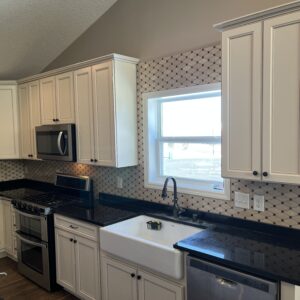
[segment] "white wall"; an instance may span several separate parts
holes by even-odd
[[[45,69],[48,70],[114,52],[144,59],[163,56],[187,50],[197,49],[215,43],[220,40],[220,34],[213,29],[212,25],[218,22],[288,2],[290,0],[119,0],[108,12],[97,21]]]

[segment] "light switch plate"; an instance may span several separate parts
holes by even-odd
[[[254,195],[254,199],[253,197],[254,203],[254,210],[259,211],[265,211],[264,202],[264,196],[262,195]]]
[[[250,207],[250,199],[249,194],[240,192],[235,192],[235,207],[249,209]]]
[[[119,176],[117,176],[117,188],[122,189],[123,187],[123,178]]]

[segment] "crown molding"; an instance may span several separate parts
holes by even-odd
[[[138,64],[139,60],[139,59],[131,57],[113,53],[114,54],[111,54],[96,58],[81,62],[77,63],[67,66],[52,70],[42,73],[31,76],[18,80],[17,81],[18,84],[26,83],[29,82],[47,77],[53,76],[67,72],[73,71],[79,69],[97,64],[108,60],[121,61],[130,63],[134,64]]]
[[[300,9],[300,1],[294,1],[289,3],[281,5],[264,10],[259,11],[252,14],[250,14],[223,22],[213,25],[214,26],[212,27],[221,32],[231,28],[259,21],[279,15],[298,10]]]

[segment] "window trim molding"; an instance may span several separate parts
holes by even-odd
[[[211,84],[207,84],[181,88],[166,90],[155,92],[143,93],[142,97],[143,101],[143,116],[144,118],[143,125],[144,157],[144,187],[152,189],[161,189],[163,184],[161,181],[151,182],[149,176],[149,139],[151,139],[149,136],[148,126],[149,122],[149,108],[148,101],[151,99],[157,99],[167,97],[178,96],[178,94],[184,94],[186,95],[213,91],[217,90],[221,90],[221,83],[213,83]],[[226,200],[230,200],[230,180],[224,178],[224,191],[219,193],[217,192],[193,189],[188,187],[182,187],[178,186],[178,192],[185,194],[188,194],[217,199]],[[154,120],[154,124],[157,128],[158,120],[158,116],[159,115],[155,114]],[[155,169],[160,169],[159,164]],[[156,160],[156,164],[160,163]],[[171,186],[169,190],[172,190]]]

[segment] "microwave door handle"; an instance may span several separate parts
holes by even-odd
[[[60,131],[58,135],[57,144],[60,155],[64,156],[66,153],[66,146],[63,152],[63,149],[62,151],[61,145],[61,141],[63,137],[63,131]]]
[[[17,238],[18,238],[22,241],[33,246],[35,246],[43,248],[47,248],[47,244],[35,242],[23,237],[18,233],[16,233]]]

